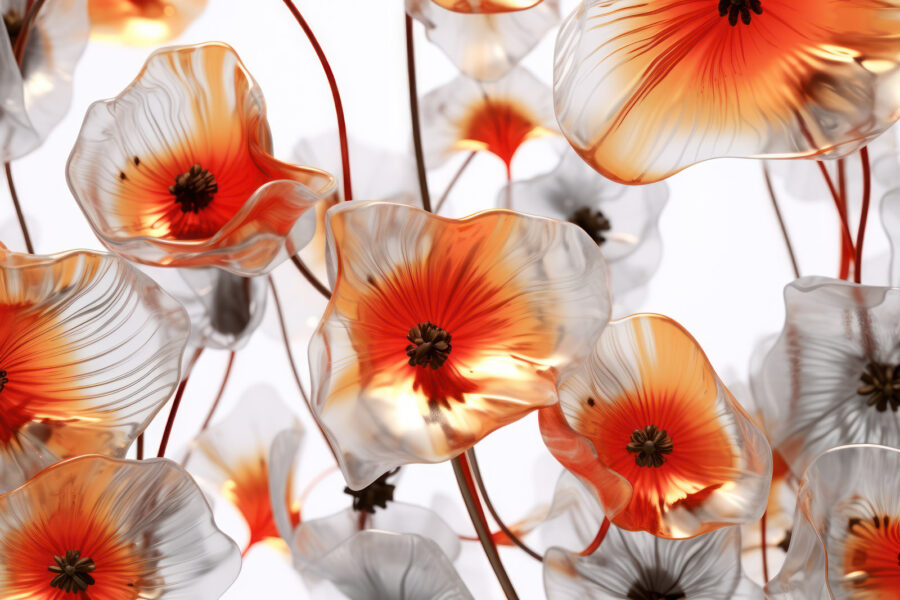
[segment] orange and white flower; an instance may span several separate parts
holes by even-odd
[[[206,6],[207,0],[90,0],[88,5],[91,24],[91,37],[100,41],[141,46],[159,45],[180,35],[189,24],[196,19]]]

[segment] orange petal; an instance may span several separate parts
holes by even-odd
[[[140,46],[149,46],[158,45],[179,36],[188,25],[197,18],[206,6],[207,0],[89,0],[88,4],[91,23],[91,37],[100,41]]]

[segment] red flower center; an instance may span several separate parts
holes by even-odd
[[[485,150],[498,156],[509,167],[514,155],[523,143],[540,132],[541,128],[537,118],[525,107],[513,101],[485,96],[483,100],[474,105],[469,111],[461,126],[461,145],[472,150]]]
[[[855,588],[871,593],[884,600],[900,600],[900,521],[886,516],[881,517],[875,516],[872,520],[850,519],[848,523],[848,537],[845,543],[844,554],[844,579]]]

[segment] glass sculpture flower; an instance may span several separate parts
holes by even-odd
[[[7,162],[27,154],[39,146],[68,110],[72,95],[72,78],[77,63],[87,43],[89,27],[85,0],[48,0],[40,11],[26,43],[20,71],[14,55],[14,46],[22,27],[27,7],[33,3],[23,0],[8,0],[0,5],[5,27],[0,32],[0,104],[3,108],[0,114],[0,162]]]
[[[7,599],[54,600],[73,598],[97,600],[178,599],[216,599],[231,585],[241,568],[237,546],[215,526],[208,504],[192,479],[175,463],[168,460],[125,461],[86,455],[60,463],[45,470],[17,490],[0,497],[0,596]]]
[[[546,0],[428,0],[448,10],[461,13],[494,14],[508,12],[520,11],[534,7],[543,2],[546,3]]]
[[[575,225],[503,211],[488,211],[460,220],[440,218],[419,209],[397,204],[352,202],[329,210],[329,274],[334,294],[309,345],[313,411],[325,431],[351,488],[362,488],[396,466],[411,462],[439,462],[457,455],[491,432],[537,408],[557,402],[556,379],[582,359],[608,319],[610,307],[605,263],[595,243]]]
[[[556,600],[580,600],[586,598],[597,600],[633,599],[638,600],[680,600],[692,598],[707,600],[760,600],[764,598],[762,589],[742,574],[741,563],[741,536],[739,527],[728,527],[687,540],[670,540],[658,538],[644,532],[630,532],[611,526],[599,548],[588,557],[553,547],[546,553],[544,563],[544,581],[547,597]]]
[[[687,538],[727,525],[759,520],[766,506],[772,470],[771,452],[763,436],[716,375],[699,345],[680,325],[661,315],[637,315],[610,323],[597,340],[595,350],[580,369],[560,382],[560,404],[539,411],[540,428],[549,451],[567,468],[592,486],[611,521],[625,530],[644,530],[664,538]]]
[[[265,273],[302,248],[312,236],[315,228],[315,205],[332,191],[334,179],[324,171],[282,163],[271,156],[272,142],[261,92],[233,50],[222,43],[211,43],[160,50],[151,56],[137,79],[116,98],[91,105],[66,168],[69,186],[103,245],[131,260],[157,266],[217,266],[244,277]]]
[[[227,418],[200,434],[195,440],[187,468],[203,482],[219,492],[241,513],[249,529],[249,536],[243,550],[244,554],[257,542],[273,543],[282,541],[273,517],[274,498],[270,496],[270,446],[279,432],[290,430],[300,437],[303,430],[299,420],[275,395],[274,390],[264,387],[255,389],[245,396]],[[283,493],[279,496],[292,526],[296,526],[300,519],[300,507],[294,500],[292,479],[295,463],[293,454],[284,469]]]
[[[752,376],[753,391],[773,447],[799,478],[814,458],[829,448],[852,443],[877,443],[900,448],[900,394],[893,388],[895,373],[900,377],[900,289],[862,286],[839,280],[821,277],[804,277],[786,286],[784,294],[786,315],[783,332]]]
[[[421,101],[424,149],[428,167],[437,167],[457,151],[487,151],[501,159],[509,172],[514,155],[526,141],[556,133],[549,89],[526,69],[518,67],[496,82],[480,83],[462,76],[426,94]]]
[[[896,599],[900,593],[900,571],[898,564],[900,549],[900,450],[872,445],[853,445],[832,449],[815,459],[804,476],[796,511],[794,528],[786,558],[781,570],[766,586],[767,597],[773,600],[819,600],[825,598],[840,600]]]
[[[509,6],[514,4],[527,9],[514,12],[490,10],[454,10],[454,6],[465,5],[470,7],[478,2],[447,0],[437,2],[430,0],[406,0],[406,11],[424,25],[428,39],[442,50],[450,60],[463,74],[480,81],[492,81],[507,75],[541,40],[560,20],[559,0],[496,2],[485,2],[495,7],[502,4]]]
[[[518,211],[569,221],[584,229],[599,246],[609,266],[611,287],[614,300],[618,301],[621,295],[646,283],[657,269],[662,256],[662,246],[658,230],[659,217],[670,195],[665,182],[639,187],[621,185],[602,177],[589,167],[573,151],[567,151],[553,172],[507,185],[511,190],[501,190],[498,196],[498,205],[510,194]]]
[[[173,39],[181,34],[187,26],[197,18],[205,7],[207,0],[88,0],[91,25],[91,37],[101,41],[139,46],[155,46]]]
[[[42,467],[61,459],[89,453],[121,456],[171,396],[179,382],[181,357],[188,337],[188,318],[181,306],[123,260],[112,255],[81,251],[52,256],[35,256],[0,250],[0,433],[0,492],[15,488]]]
[[[554,99],[560,127],[578,153],[597,171],[622,183],[646,183],[663,179],[695,163],[715,157],[833,157],[854,151],[881,133],[900,116],[900,41],[895,34],[900,24],[900,3],[896,0],[585,0],[565,19],[557,39],[554,79]]]

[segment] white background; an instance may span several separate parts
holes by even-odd
[[[782,287],[793,277],[765,190],[759,161],[729,159],[699,164],[670,179],[671,200],[660,221],[665,254],[643,304],[630,309],[664,313],[685,325],[705,348],[715,368],[729,383],[745,380],[747,363],[757,339],[782,327]],[[410,149],[402,0],[299,0],[298,5],[318,36],[330,60],[342,92],[350,136],[369,144],[402,153]],[[277,157],[288,161],[298,140],[334,128],[334,113],[325,79],[303,34],[280,0],[210,0],[208,8],[176,43],[220,40],[232,44],[261,86],[267,100]],[[12,165],[38,253],[53,253],[76,248],[100,248],[65,184],[64,166],[89,103],[118,94],[136,75],[150,51],[91,43],[80,61],[71,111],[41,148]],[[533,416],[490,436],[479,446],[482,468],[498,509],[511,522],[523,517],[536,503],[548,501],[559,468],[544,449]],[[218,417],[224,417],[247,389],[264,383],[274,388],[308,425],[298,479],[302,486],[332,461],[298,397],[269,303],[265,322],[239,356]],[[779,191],[803,274],[836,275],[838,231],[833,208],[820,181],[811,178],[817,199],[790,198],[781,185]],[[281,553],[260,545],[247,555],[242,574],[225,598],[307,598],[309,592]],[[449,464],[405,468],[396,498],[440,507],[441,515],[459,531],[471,535]],[[177,455],[197,430],[218,387],[228,354],[211,350],[204,354],[190,381],[171,444]],[[306,379],[306,342],[325,304],[288,263],[276,269],[276,279],[289,316],[298,366]],[[457,216],[492,207],[505,175],[501,163],[492,156],[479,156],[456,189],[446,213]],[[477,599],[500,597],[479,545],[466,541],[457,568]],[[416,24],[420,93],[452,79],[457,72],[440,51],[429,45]],[[502,555],[522,598],[543,598],[540,565],[516,549],[502,549]],[[350,504],[339,475],[333,475],[315,490],[304,510],[305,519],[330,514]],[[888,246],[875,211],[867,236],[865,282],[886,282]],[[555,166],[540,150],[527,148],[513,164],[513,178],[527,177]],[[554,30],[524,63],[542,79],[550,83]],[[24,250],[8,198],[0,198],[0,240],[11,248]],[[221,526],[241,544],[247,536],[240,518],[221,500],[215,509]],[[432,174],[432,195],[438,196],[461,158]],[[160,429],[158,421],[148,433],[148,454],[155,449]],[[792,177],[805,178],[813,163],[796,164]],[[575,4],[563,1],[566,13]]]

